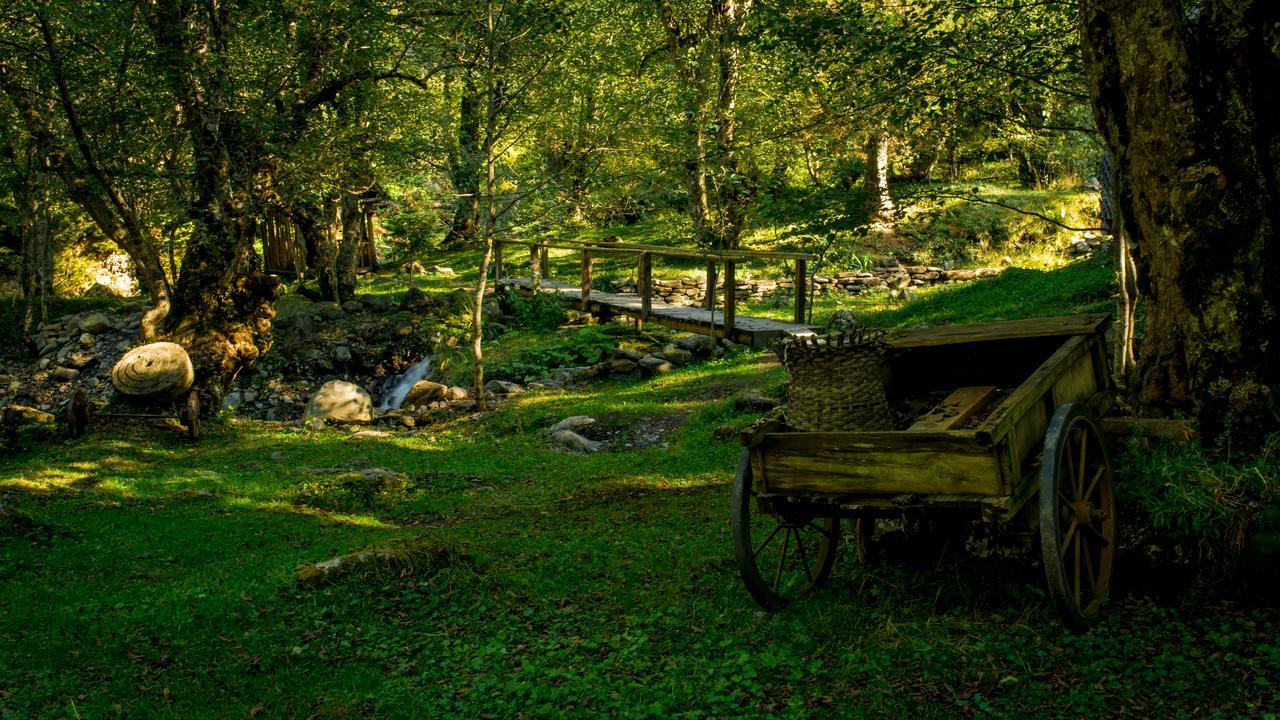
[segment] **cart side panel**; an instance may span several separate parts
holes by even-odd
[[[753,467],[763,492],[808,492],[861,495],[968,495],[995,496],[1001,494],[1001,474],[995,450],[977,444],[970,433],[905,433],[901,432],[855,433],[771,433],[753,452]]]
[[[1099,386],[1096,364],[1100,355],[1087,349],[1073,356],[1057,368],[1057,374],[1051,385],[1045,388],[1038,401],[1029,407],[1014,424],[1004,443],[1008,448],[1010,461],[1003,465],[1010,495],[1016,493],[1018,483],[1023,477],[1027,464],[1041,451],[1049,421],[1055,409],[1068,402],[1089,400],[1095,393],[1105,388]],[[1101,341],[1092,338],[1087,341],[1087,346]]]

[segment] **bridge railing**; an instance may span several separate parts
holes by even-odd
[[[653,295],[652,270],[654,256],[697,260],[723,267],[723,320],[726,336],[733,332],[736,315],[736,269],[738,264],[762,260],[792,260],[794,264],[794,296],[793,319],[796,324],[805,324],[808,284],[807,263],[817,257],[806,253],[738,250],[718,252],[707,252],[653,245],[618,242],[581,243],[565,241],[532,241],[502,240],[495,246],[494,269],[496,281],[503,277],[503,246],[524,245],[528,247],[531,270],[531,281],[536,289],[541,280],[550,279],[549,249],[573,249],[581,254],[580,278],[581,306],[584,312],[589,310],[595,254],[612,253],[637,255],[637,287],[641,302],[640,326],[650,315]],[[716,289],[713,285],[713,276],[708,274],[705,297],[710,301],[716,296]]]

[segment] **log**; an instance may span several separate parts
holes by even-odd
[[[194,381],[194,372],[191,360],[183,347],[172,342],[158,342],[134,348],[121,357],[111,371],[112,382],[117,391],[132,398],[147,399],[166,399],[178,396],[190,389]]]
[[[1197,433],[1186,421],[1174,419],[1115,417],[1102,419],[1102,431],[1107,434],[1121,436],[1133,436],[1180,441],[1188,441],[1197,437]]]

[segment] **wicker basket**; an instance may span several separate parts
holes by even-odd
[[[793,338],[777,342],[774,349],[790,374],[789,397],[786,414],[788,424],[799,431],[863,431],[892,429],[893,422],[886,391],[888,372],[882,332],[857,329],[829,335]]]

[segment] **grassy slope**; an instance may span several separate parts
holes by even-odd
[[[1280,706],[1280,622],[1268,612],[1227,607],[1184,613],[1119,593],[1104,625],[1086,637],[1066,633],[1051,614],[1035,568],[943,558],[866,569],[844,554],[830,590],[778,616],[759,613],[736,578],[728,537],[727,498],[737,446],[712,440],[714,427],[750,422],[732,411],[731,395],[746,386],[774,387],[783,376],[750,353],[686,369],[657,380],[617,382],[560,394],[528,396],[489,416],[404,436],[347,443],[340,431],[310,433],[256,422],[216,425],[197,447],[168,430],[142,426],[107,430],[75,443],[59,438],[0,461],[0,496],[58,528],[53,534],[0,540],[0,717],[533,717],[616,714],[629,717],[804,716],[837,710],[841,716],[1086,715],[1196,716],[1262,713]],[[869,322],[885,325],[1063,313],[1105,307],[1109,275],[1091,263],[1051,272],[1014,271],[1001,278],[936,292],[902,308],[863,307]],[[450,546],[469,557],[436,574],[386,573],[303,591],[291,581],[294,567],[392,537],[418,537]],[[400,469],[413,477],[409,501],[374,513],[323,514],[290,503],[306,469],[366,463]],[[579,412],[618,426],[659,415],[687,416],[666,447],[590,456],[554,453],[535,430]]]

